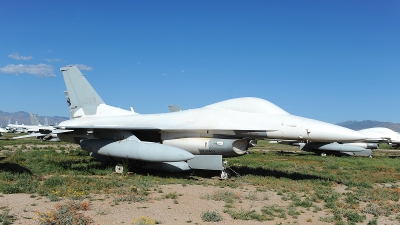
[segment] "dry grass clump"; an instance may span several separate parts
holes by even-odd
[[[155,220],[150,217],[146,216],[142,216],[132,221],[132,224],[137,225],[151,225],[160,224],[160,222]]]
[[[90,202],[77,202],[71,201],[63,205],[59,204],[55,204],[55,211],[51,211],[46,213],[37,212],[38,218],[38,225],[54,225],[69,224],[84,225],[93,224],[93,220],[89,217],[84,216],[80,211],[90,210]]]

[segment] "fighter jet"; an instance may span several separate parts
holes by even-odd
[[[368,142],[377,142],[379,143],[384,142],[388,143],[391,147],[397,148],[400,147],[400,134],[388,128],[380,127],[373,127],[375,128],[371,128],[360,130],[359,131],[359,132],[370,137],[365,141]]]
[[[248,153],[248,147],[257,140],[270,138],[277,139],[287,139],[311,142],[346,142],[364,140],[366,136],[353,130],[324,122],[292,115],[269,101],[252,97],[237,98],[215,103],[201,108],[154,114],[139,114],[132,110],[125,110],[107,105],[93,88],[76,66],[68,66],[60,69],[63,75],[67,90],[65,94],[71,115],[71,119],[58,124],[58,138],[63,141],[80,144],[81,148],[91,153],[93,157],[100,159],[106,157],[134,160],[144,168],[155,168],[170,171],[181,171],[195,169],[217,170],[221,171],[221,177],[225,178],[227,174],[224,168],[223,157],[231,157],[242,156]],[[120,172],[123,168],[117,165],[116,170]]]
[[[0,137],[4,135],[1,133],[5,133],[9,132],[5,129],[0,127]]]
[[[39,122],[37,114],[30,114],[30,117],[32,125],[31,126],[27,125],[24,125],[24,129],[26,133],[30,134],[26,135],[14,137],[11,139],[22,139],[26,138],[35,137],[43,141],[60,141],[55,133],[56,133],[55,129],[53,126],[49,126],[48,124],[47,117],[45,119],[45,125],[41,125]]]
[[[60,140],[57,136],[57,129],[56,129],[52,127],[46,127],[42,129],[39,129],[35,132],[33,132],[27,135],[13,137],[12,139],[21,139],[34,137],[41,140],[42,141],[60,141]]]
[[[31,113],[30,116],[31,124],[34,126],[42,126],[39,121],[38,118],[38,114],[34,115],[36,114]]]
[[[358,132],[366,136],[367,138],[361,142],[360,141],[354,142],[349,142],[339,143],[335,142],[331,143],[327,142],[309,142],[311,143],[300,142],[296,140],[278,140],[275,142],[282,144],[286,144],[300,147],[300,150],[317,153],[322,156],[326,156],[328,154],[336,155],[363,156],[373,157],[371,150],[378,149],[380,143],[387,143],[391,146],[396,148],[400,146],[400,135],[391,129],[380,127],[375,128],[370,128],[366,129],[358,130]]]
[[[299,146],[300,150],[309,152],[313,152],[322,156],[332,155],[343,156],[343,155],[348,156],[367,156],[371,158],[373,157],[372,152],[373,149],[377,149],[379,147],[379,143],[362,141],[350,142],[320,142],[316,141],[312,142],[307,142],[295,140],[274,140],[273,142],[281,144],[285,144],[295,146]]]
[[[19,125],[17,121],[13,124],[9,123],[7,126],[12,132],[21,133],[28,133],[37,132],[39,128],[43,127],[42,126],[39,122],[36,115],[32,113],[28,115],[30,115],[31,124],[33,125],[23,125],[25,124]]]

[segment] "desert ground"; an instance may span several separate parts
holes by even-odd
[[[282,218],[276,217],[271,220],[265,221],[233,219],[230,215],[223,213],[225,202],[206,199],[206,196],[216,193],[222,190],[228,190],[234,193],[239,200],[241,201],[235,204],[235,208],[247,211],[255,210],[259,211],[266,205],[285,208],[289,205],[289,202],[283,200],[276,192],[270,191],[259,193],[254,186],[244,186],[238,189],[227,188],[223,188],[212,186],[190,185],[184,186],[178,185],[163,185],[158,188],[157,192],[152,193],[149,201],[144,202],[124,201],[116,204],[114,200],[118,198],[118,194],[99,195],[95,194],[88,199],[85,199],[79,202],[88,202],[90,205],[88,210],[78,212],[93,220],[93,224],[98,224],[105,225],[132,224],[135,220],[145,217],[150,218],[161,224],[255,224],[332,224],[332,222],[322,222],[319,218],[329,217],[332,213],[328,210],[324,210],[316,212],[311,209],[303,209],[300,215],[296,218],[287,215]],[[65,204],[72,200],[64,199],[58,202],[52,202],[45,198],[28,194],[7,194],[0,197],[0,208],[6,208],[10,209],[9,214],[14,215],[16,220],[12,224],[39,224],[41,221],[38,212],[45,214],[55,210],[58,205]],[[222,220],[218,222],[204,222],[201,217],[202,212],[213,211],[217,212],[222,216]],[[377,224],[399,224],[399,221],[393,217],[387,218],[382,217],[377,220]],[[177,197],[173,199],[162,197],[169,193],[177,193]],[[344,192],[346,187],[337,185],[336,190]],[[374,216],[368,215],[365,223],[357,223],[360,224],[367,224]]]
[[[293,179],[292,173],[286,173],[272,169],[240,170],[241,166],[246,166],[249,162],[240,158],[233,159],[237,166],[232,168],[240,169],[239,177],[233,173],[232,179],[222,180],[213,174],[174,176],[154,175],[146,173],[134,173],[117,174],[110,171],[100,175],[71,175],[67,172],[57,171],[52,174],[47,173],[40,175],[41,185],[55,176],[62,181],[51,189],[52,194],[43,194],[40,189],[32,192],[26,189],[20,193],[0,193],[0,224],[48,224],[75,224],[66,222],[71,217],[85,218],[84,222],[76,224],[247,224],[400,224],[400,200],[400,181],[396,177],[399,172],[390,167],[376,166],[372,168],[395,173],[388,183],[373,183],[371,187],[363,182],[359,185],[347,185],[347,182],[323,181],[329,183],[326,195],[337,194],[334,207],[327,206],[328,202],[317,197],[318,190],[310,186],[319,180],[308,181],[308,179],[326,179],[322,176],[303,175],[310,169],[339,171],[338,174],[347,173],[345,168],[336,164],[351,166],[353,158],[342,159],[331,157],[323,160],[321,169],[302,165],[295,169],[305,179]],[[12,180],[8,181],[4,176],[9,176],[7,165],[11,165],[7,158],[14,157],[13,152],[23,149],[19,154],[27,154],[34,151],[45,151],[43,157],[50,157],[50,150],[44,149],[48,144],[34,144],[30,142],[17,146],[4,144],[0,153],[0,179],[0,185],[14,184]],[[99,189],[68,195],[69,190],[63,188],[64,194],[57,193],[68,180],[83,176],[93,182],[100,180],[112,180],[118,188]],[[288,151],[271,160],[269,151],[276,151],[275,147],[260,147],[264,153],[253,156],[264,165],[275,163],[279,166],[283,166],[295,157],[315,157]],[[389,191],[383,195],[394,195],[388,200],[383,198],[372,200],[358,192],[363,186],[381,196],[380,190]],[[57,155],[70,154],[64,150],[77,146],[66,145],[56,147],[54,160],[58,159]],[[151,177],[150,182],[145,191],[142,186],[136,186],[136,181],[145,177]],[[60,214],[63,206],[69,206],[74,215]],[[354,170],[354,179],[363,179],[360,170]],[[354,203],[349,200],[352,193],[358,194]],[[355,164],[363,164],[366,159],[354,159]],[[387,150],[388,154],[397,153],[397,150]],[[375,204],[381,208],[372,208],[370,204]],[[383,209],[390,209],[391,213],[384,212]],[[392,208],[383,206],[391,203]],[[27,164],[19,163],[28,168]],[[38,179],[36,175],[31,179]]]

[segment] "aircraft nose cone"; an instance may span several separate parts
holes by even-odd
[[[367,136],[351,129],[332,124],[327,123],[319,121],[314,121],[317,123],[311,123],[309,124],[311,128],[309,130],[309,140],[319,141],[338,142],[348,142],[366,140]]]

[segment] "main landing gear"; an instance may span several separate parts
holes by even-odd
[[[225,179],[223,180],[230,178],[231,175],[230,172],[224,169],[224,170],[221,171],[220,179]]]
[[[123,168],[124,169],[122,164],[117,164],[115,167],[115,173],[120,174],[124,173],[123,172]]]
[[[228,163],[225,159],[223,162],[223,170],[221,172],[220,179],[224,179],[222,180],[229,179],[231,176],[231,171],[235,173],[237,177],[240,177],[240,174],[239,174],[230,167],[229,168]]]

